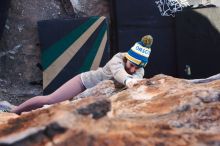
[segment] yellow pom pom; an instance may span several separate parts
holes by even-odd
[[[141,40],[145,45],[145,46],[150,47],[151,47],[151,46],[153,43],[153,37],[150,35],[146,35],[144,36],[143,36]]]

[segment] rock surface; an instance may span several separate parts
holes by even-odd
[[[185,80],[163,75],[158,75],[152,78],[140,81],[138,85],[130,89],[119,88],[111,81],[106,81],[101,83],[95,87],[79,95],[71,101],[66,101],[52,106],[46,107],[25,113],[19,116],[11,113],[0,113],[1,118],[0,125],[0,145],[31,146],[39,145],[56,146],[66,145],[89,146],[137,146],[142,145],[165,146],[182,145],[180,146],[199,145],[203,146],[208,145],[212,146],[220,145],[220,107],[219,103],[220,97],[220,80],[216,80],[206,83],[200,83],[196,84]]]

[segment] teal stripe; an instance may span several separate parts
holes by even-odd
[[[91,18],[81,25],[66,36],[54,44],[50,47],[42,51],[42,55],[41,57],[43,70],[47,69],[67,48],[72,44],[93,24],[97,21],[99,17],[93,17]]]
[[[93,60],[94,60],[97,53],[102,40],[106,31],[107,27],[106,25],[103,25],[99,32],[99,33],[92,47],[88,53],[88,55],[86,57],[82,66],[79,70],[79,74],[80,73],[90,70],[91,66],[92,66]]]

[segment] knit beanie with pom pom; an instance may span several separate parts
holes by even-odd
[[[140,67],[145,67],[148,62],[148,60],[151,50],[151,46],[153,42],[153,37],[150,35],[146,35],[142,37],[141,41],[135,43],[133,47],[127,52],[125,57],[134,64]]]

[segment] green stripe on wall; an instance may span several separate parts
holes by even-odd
[[[95,42],[92,47],[88,53],[87,57],[86,57],[84,62],[82,66],[79,70],[79,74],[80,73],[90,70],[91,67],[94,59],[96,55],[102,40],[107,28],[107,26],[105,25],[103,25],[98,35],[96,40],[95,41]]]
[[[54,62],[66,49],[82,35],[94,22],[96,22],[99,17],[93,17],[91,18],[81,25],[76,29],[72,31],[69,35],[66,36],[62,39],[50,47],[42,51],[42,64],[43,70],[44,70]]]

